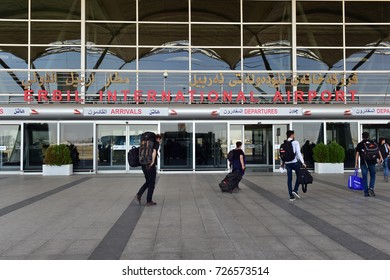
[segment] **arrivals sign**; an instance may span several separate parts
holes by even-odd
[[[90,108],[86,107],[88,108],[84,108],[83,113],[84,116],[134,116],[145,116],[149,117],[154,116],[159,117],[164,116],[168,116],[168,108],[150,108],[130,107],[126,107],[100,108],[92,107]]]

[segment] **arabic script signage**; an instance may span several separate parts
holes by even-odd
[[[238,107],[236,108],[220,108],[220,115],[223,116],[301,116],[302,114],[302,108],[280,108],[268,107],[250,108],[246,108]]]
[[[83,115],[86,116],[149,116],[147,117],[154,116],[158,117],[163,116],[168,116],[168,108],[142,108],[136,107],[128,108],[130,107],[122,108],[99,108],[93,107],[95,108],[84,108]]]
[[[352,108],[352,114],[355,115],[375,115],[377,116],[390,115],[390,107],[356,107]]]
[[[22,108],[14,107],[15,108],[10,107],[6,107],[2,108],[0,106],[0,115],[3,116],[30,116],[30,109],[26,108]]]

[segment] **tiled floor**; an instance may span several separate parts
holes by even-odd
[[[158,204],[152,207],[139,206],[133,198],[144,179],[141,174],[93,175],[75,175],[68,177],[56,177],[0,175],[0,259],[218,259],[306,259],[390,259],[390,183],[386,183],[378,172],[376,189],[377,197],[364,198],[361,191],[351,191],[345,186],[349,174],[335,175],[313,174],[315,182],[309,186],[307,194],[300,192],[301,199],[290,203],[286,185],[286,175],[277,173],[253,173],[246,174],[240,185],[242,190],[234,194],[221,193],[217,183],[225,176],[221,173],[181,174],[159,174],[154,199]]]

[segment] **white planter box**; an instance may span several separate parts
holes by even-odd
[[[344,173],[344,163],[319,163],[315,162],[315,170],[314,168],[315,173]]]
[[[67,165],[63,165],[59,166],[53,165],[43,165],[43,169],[42,174],[44,176],[68,176],[73,174],[73,164],[69,164]]]

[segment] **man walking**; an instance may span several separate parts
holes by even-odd
[[[367,197],[376,195],[374,191],[376,176],[376,172],[375,168],[378,158],[382,163],[383,161],[382,155],[379,153],[377,144],[369,139],[369,132],[363,132],[362,135],[363,141],[359,142],[356,148],[355,164],[355,168],[358,169],[358,160],[360,156],[360,164],[362,172],[364,191],[364,196]],[[368,171],[370,174],[370,181],[368,185]]]
[[[294,201],[296,199],[300,199],[300,196],[298,194],[299,185],[298,181],[298,177],[301,165],[302,164],[305,168],[306,166],[304,160],[302,156],[299,142],[294,139],[294,132],[293,130],[289,130],[286,132],[287,140],[284,142],[289,145],[287,142],[290,142],[292,146],[292,151],[294,154],[293,158],[291,160],[287,160],[284,162],[281,158],[282,162],[281,166],[286,168],[287,172],[287,182],[288,190],[290,198],[290,201]],[[296,175],[296,179],[294,187],[294,189],[292,189],[292,171],[294,170]]]
[[[148,190],[147,193],[147,201],[146,206],[153,206],[157,204],[157,203],[152,200],[153,194],[154,193],[156,177],[157,171],[156,172],[157,157],[160,144],[162,136],[159,134],[156,135],[156,140],[153,147],[152,158],[152,160],[150,164],[142,165],[142,170],[145,177],[145,182],[139,190],[137,194],[136,193],[136,198],[139,204],[141,204],[141,198],[146,189]]]

